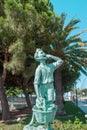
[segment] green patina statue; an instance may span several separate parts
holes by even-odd
[[[62,65],[63,61],[63,60],[55,56],[46,54],[42,49],[38,48],[37,50],[36,48],[36,51],[34,55],[35,60],[39,62],[40,62],[40,64],[37,68],[35,74],[34,82],[34,86],[37,97],[35,106],[33,108],[33,113],[31,121],[29,124],[30,125],[25,126],[23,130],[52,130],[50,126],[50,123],[54,120],[57,109],[57,106],[55,104],[55,98],[56,96],[53,83],[54,81],[54,79],[53,74],[56,69]],[[46,129],[44,128],[40,125],[37,127],[33,126],[33,124],[35,120],[36,118],[36,121],[40,124],[46,124]],[[51,59],[55,61],[51,63],[47,63],[48,59]]]

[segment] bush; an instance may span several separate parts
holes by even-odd
[[[75,121],[73,122],[70,120],[69,120],[64,123],[65,122],[61,122],[57,120],[54,121],[52,125],[54,130],[87,130],[87,125],[85,125],[76,117],[75,116]]]

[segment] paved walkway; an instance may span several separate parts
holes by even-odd
[[[78,100],[78,107],[84,112],[85,112],[86,115],[87,113],[87,98],[82,98]]]
[[[87,114],[87,103],[80,101],[78,101],[78,106],[81,110]]]

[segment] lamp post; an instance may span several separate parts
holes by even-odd
[[[78,106],[78,97],[77,88],[76,91],[76,106]]]

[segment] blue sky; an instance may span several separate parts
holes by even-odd
[[[69,20],[73,18],[73,17],[77,19],[80,19],[81,21],[78,25],[79,29],[78,29],[73,33],[79,33],[81,31],[86,29],[87,31],[87,0],[51,0],[51,1],[53,4],[55,12],[60,15],[62,13],[66,13],[67,15],[66,23],[70,21]],[[81,74],[80,80],[78,80],[76,87],[81,89],[86,88],[87,88],[87,76],[86,76],[83,74]],[[87,33],[85,33],[81,35],[81,37],[82,39],[87,41]]]

